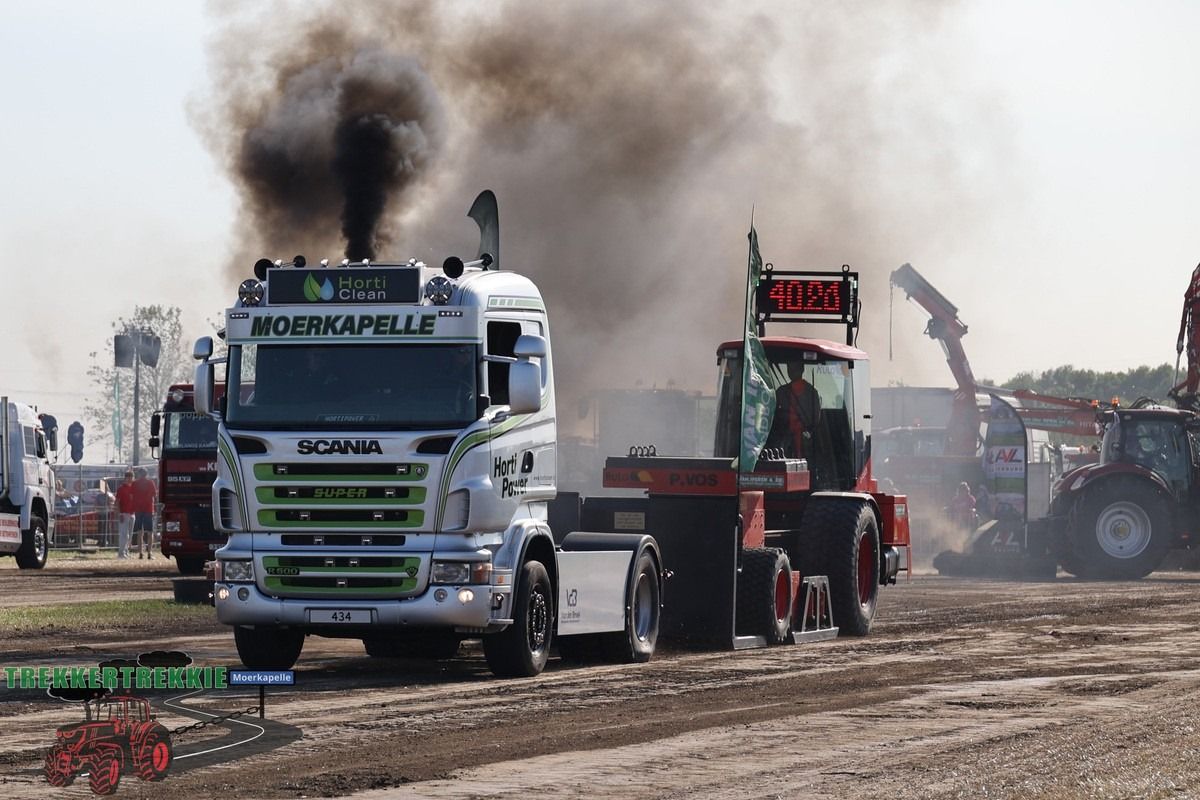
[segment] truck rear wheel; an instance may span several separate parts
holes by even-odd
[[[48,548],[47,525],[45,519],[40,515],[36,513],[30,515],[30,527],[22,533],[22,542],[16,554],[17,565],[22,569],[40,569],[44,567],[48,556]]]
[[[820,501],[814,500],[805,514],[804,528],[820,536],[822,568],[828,576],[834,624],[838,626],[840,635],[864,636],[868,634],[875,614],[879,588],[880,560],[880,540],[877,523],[872,509],[864,502],[850,500]]]
[[[742,568],[737,583],[736,614],[737,618],[736,629],[739,635],[761,635],[772,645],[785,643],[790,635],[793,603],[792,572],[787,556],[781,551],[771,548],[747,548],[742,551]]]
[[[650,552],[643,550],[639,555],[627,589],[625,619],[625,631],[618,633],[602,634],[599,640],[603,660],[619,663],[640,663],[649,661],[655,650],[661,615],[661,589],[658,566]]]
[[[298,629],[234,626],[235,642],[239,657],[245,667],[252,669],[289,670],[294,666],[301,652],[304,641],[304,633]]]
[[[529,677],[539,674],[545,666],[552,641],[555,618],[555,603],[552,585],[545,567],[540,561],[527,561],[522,565],[518,582],[514,588],[513,623],[503,631],[483,636],[484,653],[488,666],[495,675],[502,677]]]
[[[1127,580],[1143,578],[1159,566],[1170,546],[1169,514],[1162,498],[1148,484],[1122,477],[1115,477],[1087,490],[1071,531],[1071,545],[1076,558],[1071,561],[1087,577]]]

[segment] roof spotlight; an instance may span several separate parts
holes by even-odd
[[[239,285],[238,292],[238,296],[243,306],[258,306],[262,301],[264,294],[263,284],[259,280],[253,279],[246,279]]]
[[[263,258],[257,261],[254,266],[254,274],[260,281],[266,279],[266,273],[273,265],[269,259]]]
[[[293,262],[294,267],[298,268],[302,268],[306,266],[307,262],[303,255],[298,255],[294,257]]]
[[[448,278],[443,275],[436,275],[429,280],[425,286],[425,296],[435,305],[444,305],[449,302],[453,294],[454,288],[453,282]]]

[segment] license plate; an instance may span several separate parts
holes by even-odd
[[[367,609],[344,610],[336,609],[309,610],[309,622],[325,624],[368,624],[372,623],[371,611]]]

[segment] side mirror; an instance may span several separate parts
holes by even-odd
[[[199,361],[203,361],[212,357],[214,350],[214,346],[212,337],[205,336],[196,340],[193,350],[193,358]]]
[[[150,422],[150,435],[152,438],[156,438],[160,435],[161,425],[161,413],[155,412],[152,416]]]
[[[521,360],[510,365],[509,384],[509,400],[510,414],[523,414],[534,413],[541,410],[541,371],[540,366],[527,360]]]
[[[214,365],[204,361],[196,366],[194,380],[194,404],[196,412],[208,416],[213,416],[213,403]],[[199,349],[199,342],[196,347]],[[211,340],[209,342],[211,348]]]

